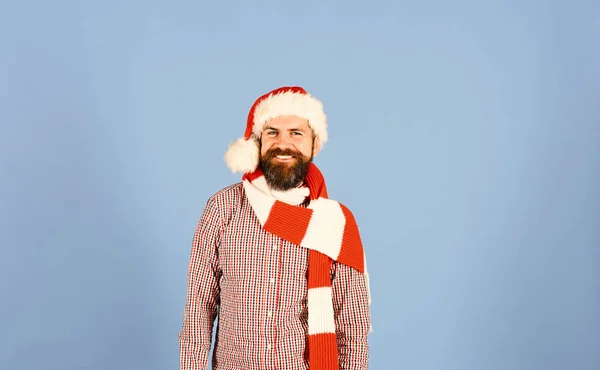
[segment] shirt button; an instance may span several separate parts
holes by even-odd
[[[268,311],[268,317],[272,317],[272,311]]]
[[[270,281],[271,284],[274,284],[275,282],[275,278],[271,278]]]
[[[271,343],[267,344],[267,349],[270,350],[271,348],[271,344],[269,344]]]

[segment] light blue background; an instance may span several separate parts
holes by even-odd
[[[228,143],[243,135],[247,110],[258,95],[284,84],[300,84],[324,101],[330,124],[330,141],[316,161],[325,174],[331,196],[348,205],[356,215],[365,242],[372,279],[374,333],[371,337],[371,369],[452,370],[600,370],[600,7],[597,1],[528,1],[302,2],[109,1],[7,1],[0,6],[0,300],[0,370],[134,369],[178,369],[177,334],[181,326],[189,251],[196,222],[209,195],[241,178],[229,172],[222,159]]]

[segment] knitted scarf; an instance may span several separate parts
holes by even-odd
[[[307,292],[308,320],[308,342],[309,362],[311,370],[331,370],[339,368],[330,271],[333,261],[347,265],[365,275],[367,290],[369,285],[364,252],[357,224],[350,210],[340,203],[328,198],[325,181],[319,169],[311,163],[305,180],[309,191],[310,202],[307,207],[299,207],[289,203],[300,204],[305,197],[301,188],[291,190],[302,195],[293,202],[282,201],[283,197],[278,197],[269,189],[262,171],[258,169],[243,176],[242,181],[249,201],[263,229],[292,243],[309,249]]]

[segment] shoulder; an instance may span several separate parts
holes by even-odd
[[[320,198],[311,202],[311,206],[308,208],[318,209],[322,209],[323,211],[327,210],[328,213],[341,213],[348,220],[355,222],[355,217],[351,209],[345,204],[337,200],[329,198]]]
[[[208,203],[211,203],[219,205],[228,204],[238,202],[241,200],[243,193],[243,186],[241,182],[237,182],[239,183],[232,184],[219,190],[211,195],[208,199]]]
[[[223,221],[229,220],[234,213],[239,207],[242,202],[245,193],[244,192],[243,184],[240,182],[232,184],[217,191],[210,196],[206,202],[205,213],[211,214],[217,217]]]

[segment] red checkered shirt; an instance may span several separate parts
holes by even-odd
[[[290,243],[262,229],[246,197],[242,184],[238,183],[225,188],[209,198],[194,235],[189,266],[187,297],[184,310],[182,330],[179,335],[181,370],[206,370],[212,342],[213,324],[218,313],[218,323],[211,366],[215,370],[281,369],[285,370],[308,369],[307,356],[307,287],[308,249]],[[340,364],[340,369],[368,369],[368,344],[367,337],[370,325],[367,288],[363,273],[334,262],[332,267],[334,311]]]

